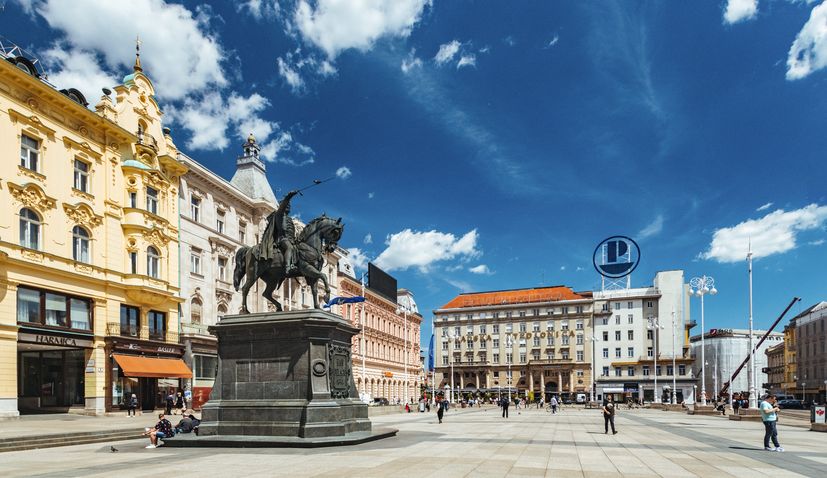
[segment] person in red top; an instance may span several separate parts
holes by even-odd
[[[171,423],[166,419],[164,413],[158,414],[159,421],[152,430],[148,428],[143,435],[149,435],[151,443],[146,448],[150,449],[158,447],[158,439],[171,438],[174,434]]]

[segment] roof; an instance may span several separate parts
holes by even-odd
[[[579,300],[586,299],[586,297],[573,291],[569,286],[552,286],[547,287],[471,293],[461,294],[444,305],[441,309],[449,309],[512,304],[531,303],[568,300]]]

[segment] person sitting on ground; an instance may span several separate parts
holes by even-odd
[[[146,448],[150,449],[158,447],[158,439],[171,438],[174,434],[171,423],[166,419],[164,413],[160,413],[158,416],[159,420],[154,428],[148,428],[143,435],[148,435],[151,443]]]
[[[191,433],[194,428],[193,420],[191,419],[192,415],[183,415],[181,420],[179,421],[174,430],[176,434],[181,433]]]

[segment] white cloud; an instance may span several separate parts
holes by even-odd
[[[370,234],[369,232],[368,234],[366,234],[363,240],[363,243],[367,245],[368,244],[372,244],[373,241],[371,232]]]
[[[516,40],[510,35],[509,35],[504,38],[503,39],[503,43],[504,43],[509,46],[512,46],[516,45]]]
[[[301,91],[304,87],[304,82],[297,70],[292,67],[288,62],[281,57],[277,57],[277,62],[279,75],[284,79],[294,92]]]
[[[560,269],[561,271],[565,271],[566,270],[566,266],[561,266]]]
[[[581,271],[586,270],[582,267],[578,266],[576,267],[576,271]]]
[[[368,199],[373,199],[375,197],[375,193],[373,192],[369,192],[368,195]]]
[[[259,20],[263,18],[270,18],[279,15],[280,11],[280,7],[277,0],[244,0],[237,4],[237,11],[247,10],[253,17]]]
[[[758,0],[728,0],[723,16],[725,23],[732,24],[755,18],[757,11]]]
[[[820,240],[816,240],[808,242],[808,245],[817,246],[821,245],[825,243],[825,240],[823,239],[818,239]]]
[[[411,267],[416,267],[423,271],[427,271],[432,264],[439,261],[452,259],[459,256],[467,258],[476,257],[481,253],[476,249],[478,234],[475,229],[458,238],[453,234],[434,231],[420,232],[406,229],[400,232],[388,236],[386,242],[387,247],[378,257],[375,262],[386,271],[405,270]]]
[[[110,88],[118,82],[113,76],[99,68],[97,59],[94,53],[69,47],[62,43],[58,43],[43,52],[42,59],[47,64],[63,65],[62,69],[49,76],[49,81],[61,88],[75,88],[82,92],[90,104],[94,105],[102,94],[101,89],[105,87]]]
[[[348,258],[353,266],[355,270],[363,270],[367,269],[368,263],[370,259],[361,249],[357,248],[348,248]]]
[[[473,292],[474,290],[473,286],[469,283],[461,280],[453,279],[445,279],[446,282],[452,286],[458,289],[463,293]]]
[[[769,202],[757,208],[756,211],[760,212],[770,208],[774,203],[773,202]]]
[[[662,214],[659,214],[654,220],[638,233],[639,238],[643,239],[659,234],[663,228],[664,218]]]
[[[819,5],[813,8],[809,19],[798,34],[791,47],[788,55],[786,79],[791,80],[801,79],[818,70],[827,66],[827,0]]]
[[[547,44],[545,48],[550,48],[556,45],[559,41],[559,35],[555,34],[555,35]]]
[[[483,264],[474,267],[468,268],[469,272],[476,274],[484,275],[488,275],[492,274],[492,272],[487,265]]]
[[[325,52],[329,59],[334,59],[341,51],[352,48],[364,51],[370,49],[377,40],[383,37],[407,37],[421,17],[425,6],[430,5],[431,0],[319,0],[312,3],[307,0],[299,0],[292,18],[296,28],[304,38]]]
[[[345,179],[349,178],[352,174],[351,170],[347,167],[346,166],[342,166],[336,170],[336,176],[340,178],[341,179]]]
[[[197,15],[181,5],[166,3],[162,0],[135,0],[128,2],[115,2],[104,0],[77,0],[70,2],[58,0],[33,1],[35,11],[46,20],[50,27],[65,34],[65,38],[58,39],[73,49],[98,55],[105,64],[88,68],[89,80],[76,80],[80,83],[95,84],[94,78],[101,75],[103,70],[121,73],[128,70],[134,62],[134,48],[136,35],[141,35],[141,59],[145,72],[154,80],[159,98],[177,100],[191,94],[226,85],[227,81],[221,62],[227,55],[210,29],[207,15]],[[53,55],[55,77],[66,71],[79,73],[73,57],[67,58]],[[82,92],[90,97],[98,92]],[[64,87],[73,85],[58,85]]]
[[[732,227],[722,228],[715,231],[708,251],[701,253],[699,257],[725,263],[745,260],[750,241],[755,258],[764,257],[779,253],[783,253],[793,249],[797,246],[796,237],[799,232],[822,227],[827,220],[827,206],[820,206],[816,204],[811,204],[803,208],[787,212],[780,209],[768,214],[760,219],[748,220]]]
[[[463,55],[458,62],[456,68],[458,69],[464,66],[469,66],[476,67],[476,56],[472,54],[469,55]]]
[[[423,63],[421,59],[417,58],[415,55],[415,49],[412,49],[406,58],[402,60],[401,66],[401,70],[406,74],[412,70],[416,68],[421,68]]]
[[[278,73],[285,81],[294,93],[300,93],[304,91],[306,87],[306,77],[328,77],[336,74],[337,70],[331,62],[325,59],[321,59],[312,54],[304,54],[300,47],[277,58]]]
[[[458,40],[454,40],[450,42],[440,45],[439,49],[437,53],[434,58],[435,62],[439,65],[441,65],[450,61],[454,58],[459,51],[461,45]]]

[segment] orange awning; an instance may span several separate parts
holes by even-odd
[[[165,359],[114,354],[113,356],[123,371],[124,375],[130,377],[176,378],[193,378],[192,372],[182,359]]]

